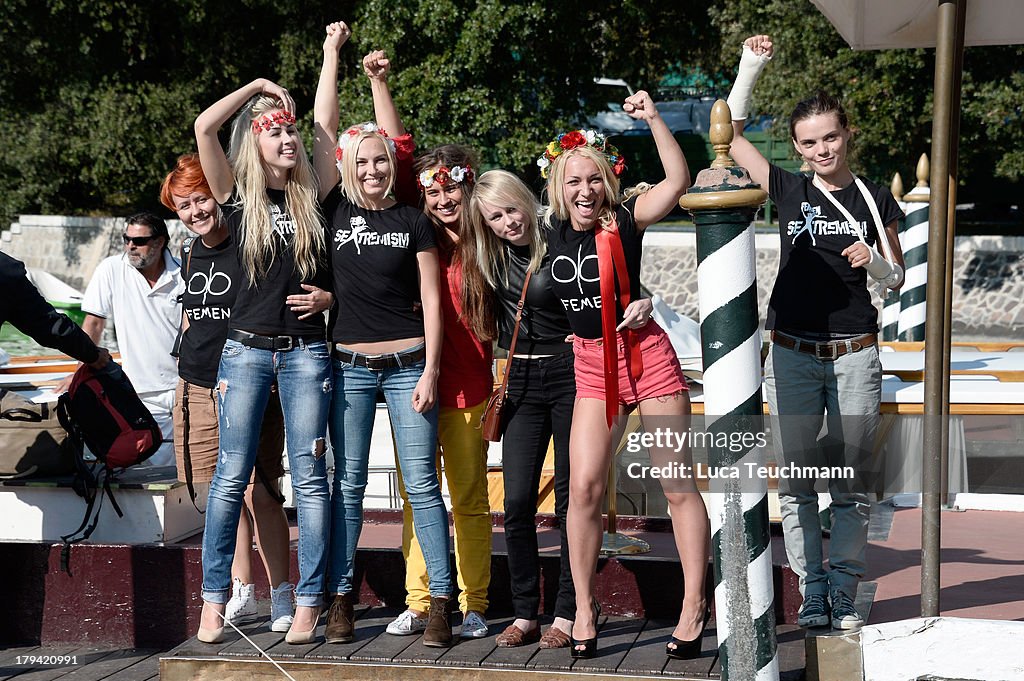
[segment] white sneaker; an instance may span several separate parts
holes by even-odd
[[[463,638],[483,638],[487,636],[489,632],[488,624],[482,614],[476,611],[468,611],[464,617],[460,636]]]
[[[427,616],[421,617],[416,616],[412,611],[407,609],[392,621],[386,628],[387,634],[402,636],[414,634],[425,630],[428,620]]]
[[[232,591],[232,595],[226,606],[224,616],[225,621],[238,622],[242,619],[257,615],[257,604],[254,594],[254,584],[243,584],[241,580],[237,577],[233,579]]]
[[[277,587],[271,589],[271,631],[282,633],[288,632],[292,624],[295,605],[294,600],[294,587],[291,583],[283,582]]]

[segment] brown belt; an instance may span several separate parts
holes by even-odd
[[[844,355],[860,351],[877,343],[877,336],[873,333],[849,339],[821,342],[810,341],[792,337],[773,330],[770,335],[772,342],[784,348],[813,355],[820,360],[832,361]]]

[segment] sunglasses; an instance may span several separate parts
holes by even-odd
[[[122,236],[124,244],[127,245],[131,243],[139,247],[146,246],[152,239],[157,238],[155,235],[143,236],[131,236],[124,234]]]

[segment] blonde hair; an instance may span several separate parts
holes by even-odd
[[[256,134],[252,133],[252,122],[270,111],[283,109],[281,102],[275,98],[259,96],[242,109],[233,121],[228,159],[233,171],[237,196],[235,205],[242,209],[242,227],[240,245],[241,263],[251,286],[266,275],[274,261],[274,231],[270,221],[270,201],[267,195],[266,176]],[[297,140],[296,165],[289,173],[285,188],[285,210],[291,217],[295,230],[292,246],[294,264],[302,281],[311,279],[324,262],[326,246],[324,232],[316,200],[318,185],[300,138]]]
[[[390,195],[394,187],[396,167],[396,158],[393,143],[378,131],[365,129],[364,125],[354,126],[341,134],[338,146],[341,150],[342,155],[340,163],[341,191],[351,202],[362,208],[367,208],[369,201],[357,176],[356,156],[360,145],[364,140],[374,138],[379,139],[386,153],[390,166],[390,171],[384,195]],[[354,134],[348,134],[352,129],[359,130]]]
[[[505,242],[497,236],[486,222],[483,213],[483,203],[501,207],[516,207],[522,212],[526,223],[526,233],[529,237],[530,262],[527,269],[538,273],[547,250],[545,237],[538,221],[539,204],[531,189],[512,173],[502,170],[490,170],[479,177],[469,202],[469,234],[464,235],[461,241],[465,243],[463,269],[465,294],[463,301],[464,314],[471,327],[478,336],[487,329],[493,334],[493,305],[491,291],[508,285]],[[487,328],[488,314],[492,320]]]
[[[620,193],[620,180],[614,175],[605,155],[589,146],[581,146],[560,154],[551,164],[546,190],[548,204],[544,211],[544,218],[547,225],[552,228],[557,220],[566,220],[570,218],[569,207],[565,200],[564,194],[565,168],[569,159],[577,156],[592,160],[600,173],[605,189],[605,203],[598,208],[598,221],[601,226],[607,227],[613,221],[615,208],[622,200]]]
[[[566,220],[570,218],[569,207],[565,200],[563,186],[565,179],[565,166],[569,157],[580,156],[592,160],[598,169],[605,187],[605,204],[599,209],[598,222],[602,227],[609,227],[614,219],[616,207],[634,196],[643,194],[650,190],[654,185],[642,182],[621,192],[621,184],[619,179],[614,173],[605,155],[589,146],[581,146],[559,155],[551,164],[548,181],[545,190],[549,202],[543,213],[546,227],[554,228],[556,220]]]

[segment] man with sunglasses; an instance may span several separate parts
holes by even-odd
[[[174,465],[174,452],[170,444],[173,436],[171,412],[177,380],[176,360],[171,356],[182,315],[179,298],[185,286],[180,276],[180,265],[168,249],[169,235],[165,221],[150,213],[138,213],[127,218],[122,236],[124,253],[106,258],[98,265],[84,295],[81,309],[87,314],[82,328],[94,342],[99,343],[108,319],[113,319],[115,334],[124,369],[139,395],[163,430],[165,445],[148,461],[155,465]]]

